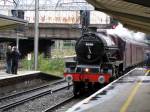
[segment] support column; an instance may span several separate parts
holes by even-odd
[[[35,31],[34,44],[34,70],[37,70],[38,64],[38,45],[39,31],[39,0],[35,0]]]

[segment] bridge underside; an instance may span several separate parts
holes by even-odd
[[[42,38],[52,39],[67,40],[74,40],[78,39],[81,35],[82,33],[81,29],[81,25],[79,24],[54,24],[43,23],[39,24],[39,37]],[[25,32],[25,37],[34,38],[34,24],[29,24],[29,25],[28,29]],[[111,28],[111,24],[93,24],[89,25],[89,27],[94,28]]]
[[[64,25],[66,24],[62,25],[56,24],[57,25],[53,24],[40,24],[39,27],[39,38],[43,39],[47,38],[48,39],[58,39],[63,40],[68,39],[66,40],[72,39],[76,39],[80,37],[81,33],[81,32],[78,27],[77,25]],[[32,38],[34,38],[34,24],[30,24],[28,28],[25,32],[25,37]]]
[[[44,23],[46,24],[39,24],[39,38],[42,39],[47,39],[52,40],[56,39],[63,40],[74,40],[78,39],[81,35],[82,34],[81,29],[81,25],[79,24],[74,24],[76,25],[70,24],[50,24]],[[24,29],[26,30],[17,36],[21,39],[33,39],[34,37],[34,24],[29,24],[27,28]],[[16,39],[17,34],[16,34],[15,30],[8,30],[4,31],[0,31],[0,38],[12,39]],[[89,27],[93,28],[97,27],[95,28],[109,28],[112,26],[109,24],[102,24],[100,25],[94,24],[90,25]]]
[[[102,11],[114,17],[119,20],[120,20],[120,22],[124,24],[124,26],[132,29],[142,31],[148,33],[150,33],[150,1],[146,0],[85,0],[87,1],[93,5],[95,6],[96,10]]]

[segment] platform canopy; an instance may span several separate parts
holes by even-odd
[[[95,9],[106,13],[114,17],[120,21],[124,26],[129,28],[132,29],[145,32],[148,33],[150,33],[150,0],[85,0],[92,4],[95,8]]]
[[[0,14],[0,30],[8,29],[17,27],[17,25],[26,25],[28,22],[25,20],[14,17],[7,16],[3,15]]]

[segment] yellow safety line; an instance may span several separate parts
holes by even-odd
[[[129,105],[130,105],[132,101],[140,86],[142,82],[143,81],[141,81],[137,83],[132,90],[131,93],[123,105],[120,110],[120,112],[126,112],[126,110],[127,110]],[[146,77],[150,71],[149,69],[145,74]]]

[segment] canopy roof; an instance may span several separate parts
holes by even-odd
[[[3,15],[0,14],[0,30],[6,29],[9,28],[13,28],[20,24],[20,25],[24,25],[28,23],[26,20],[21,19],[14,17],[7,16]]]
[[[85,0],[87,1],[93,5],[95,6],[96,10],[98,10],[106,13],[114,17],[119,20],[120,20],[120,22],[124,24],[124,26],[129,28],[145,32],[150,33],[150,0]]]

